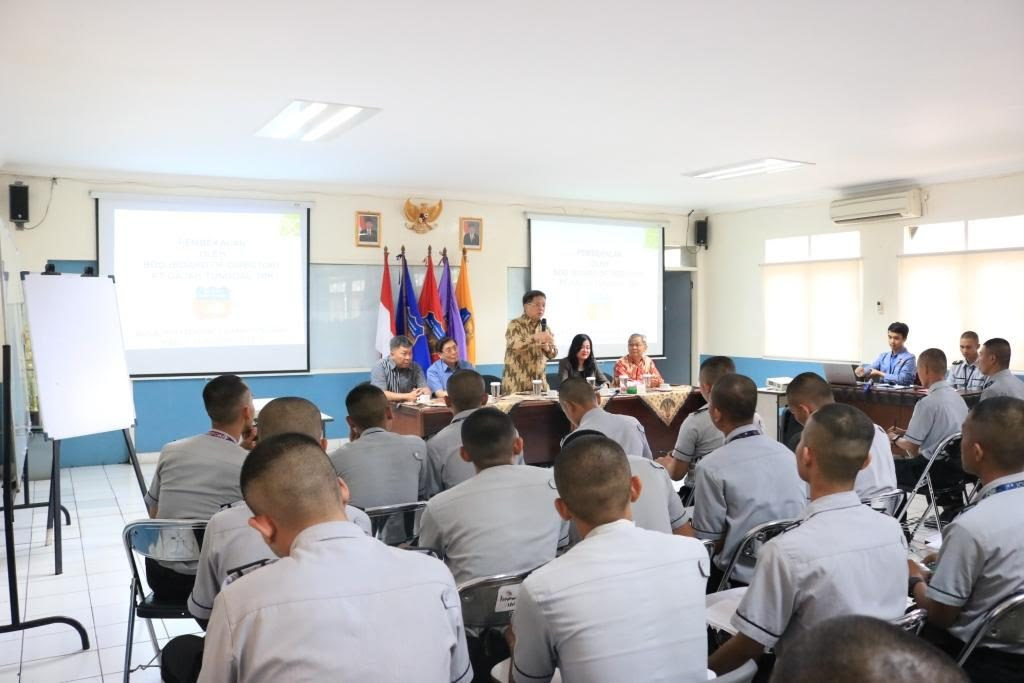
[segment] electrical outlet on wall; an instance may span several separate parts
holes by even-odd
[[[880,315],[884,314],[884,306],[882,301],[878,300],[877,302],[876,300],[876,312]]]

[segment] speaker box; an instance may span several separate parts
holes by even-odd
[[[694,224],[695,228],[695,242],[697,246],[702,246],[706,249],[708,248],[709,232],[709,225],[707,219],[696,220]]]
[[[19,224],[28,222],[29,218],[29,186],[20,183],[9,185],[9,211],[10,221]]]

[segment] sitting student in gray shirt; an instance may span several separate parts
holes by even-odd
[[[163,447],[145,501],[151,518],[173,519],[208,520],[223,507],[240,500],[239,473],[249,451],[239,443],[254,438],[254,409],[251,391],[237,375],[221,375],[208,382],[202,392],[204,406],[211,421],[211,428],[205,433],[170,443]],[[184,601],[191,592],[195,579],[195,562],[158,563],[147,557],[145,564],[147,580],[157,598],[163,600]]]
[[[761,548],[752,580],[730,621],[738,632],[709,658],[709,667],[720,675],[738,667],[750,659],[759,659],[767,647],[784,657],[790,642],[833,616],[857,614],[892,620],[904,614],[907,545],[899,523],[892,517],[878,513],[862,503],[854,489],[856,474],[866,466],[875,431],[872,421],[857,408],[844,404],[829,404],[815,411],[808,421],[795,455],[800,477],[809,484],[811,501],[795,528],[771,540]]]
[[[483,376],[473,370],[458,370],[448,379],[447,394],[444,398],[446,404],[454,413],[451,423],[446,426],[427,440],[427,451],[429,482],[428,495],[431,496],[441,491],[449,489],[473,476],[476,472],[472,463],[461,458],[463,423],[474,411],[487,404],[488,396]]]
[[[1011,360],[1011,347],[1008,341],[1001,338],[994,338],[986,341],[979,354],[978,363],[979,368],[987,378],[980,399],[985,400],[999,396],[1010,396],[1016,398],[1024,399],[1024,384],[1009,368]]]
[[[338,474],[348,485],[352,495],[351,504],[362,509],[373,507],[415,502],[426,497],[428,478],[426,462],[426,446],[423,440],[416,436],[396,434],[390,431],[393,416],[392,409],[382,390],[369,384],[361,384],[350,391],[346,398],[347,420],[350,427],[351,441],[330,454],[330,459]],[[388,525],[387,539],[400,541],[402,519],[394,516]]]
[[[988,612],[1007,598],[1024,590],[1024,430],[1024,400],[1003,396],[984,400],[973,408],[963,426],[962,463],[965,471],[979,476],[981,487],[977,505],[960,515],[944,528],[942,545],[934,572],[931,576],[914,562],[910,562],[910,595],[928,612],[928,621],[923,636],[955,657],[978,629]],[[996,683],[1019,681],[1024,670],[1024,646],[985,635],[964,665],[972,680]]]

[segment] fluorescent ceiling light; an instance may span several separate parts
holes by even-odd
[[[756,160],[684,174],[690,177],[704,179],[721,180],[761,174],[768,174],[791,170],[804,166],[814,165],[812,163],[771,158]]]
[[[378,113],[380,109],[351,105],[295,100],[290,103],[275,117],[254,134],[258,136],[279,139],[294,139],[309,141],[321,140],[333,134],[338,134],[355,126]]]

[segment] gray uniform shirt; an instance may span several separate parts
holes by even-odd
[[[362,432],[358,439],[341,446],[329,456],[338,474],[348,485],[351,495],[350,504],[363,509],[370,507],[414,502],[426,496],[427,485],[426,446],[423,440],[416,436],[400,435],[378,428],[371,428]]]
[[[428,468],[428,497],[451,488],[473,477],[476,473],[475,467],[462,459],[460,454],[462,443],[461,431],[464,420],[477,409],[472,409],[456,413],[450,423],[426,441]]]
[[[145,499],[147,505],[157,507],[157,517],[167,519],[193,519],[208,520],[222,508],[241,499],[240,471],[248,451],[240,447],[231,437],[216,430],[210,430],[224,437],[204,433],[164,445],[159,456],[157,467]]]
[[[953,362],[952,367],[947,371],[946,380],[954,389],[975,391],[982,389],[987,381],[987,377],[982,374],[976,363],[969,363],[962,359]]]
[[[370,384],[383,390],[396,393],[407,393],[416,388],[429,387],[423,369],[413,360],[408,368],[398,368],[390,357],[381,359],[371,370]]]
[[[968,409],[964,400],[945,380],[934,383],[928,387],[928,394],[916,403],[911,419],[904,436],[909,441],[919,445],[919,454],[929,459],[933,457],[936,449],[944,439],[960,431],[968,413]]]
[[[713,540],[724,539],[722,551],[715,555],[715,564],[725,570],[745,535],[755,526],[770,521],[795,519],[802,513],[807,501],[806,485],[798,476],[794,454],[782,444],[759,433],[754,424],[735,429],[727,435],[724,445],[704,458],[697,471],[695,500],[692,524],[698,538]],[[753,573],[752,568],[743,563],[737,563],[733,578],[748,583]]]
[[[288,556],[227,585],[217,597],[206,637],[200,679],[201,683],[293,681],[416,681],[435,682],[470,681],[472,674],[467,652],[459,598],[450,571],[439,561],[423,554],[387,547],[349,522],[329,522],[308,527],[296,537]]]
[[[724,435],[712,422],[709,411],[709,405],[704,405],[686,417],[682,423],[672,455],[677,459],[692,465],[711,452],[724,444]],[[764,426],[761,417],[755,413],[753,423],[760,433],[764,433]]]
[[[568,523],[562,520],[553,505],[557,495],[552,470],[529,466],[501,465],[485,469],[470,479],[433,497],[428,503],[421,519],[419,546],[440,549],[459,586],[470,580],[498,574],[531,570],[553,559],[560,542],[566,539]]]
[[[209,521],[205,533],[196,575],[196,582],[187,603],[189,612],[198,619],[209,619],[215,598],[228,578],[235,579],[278,559],[259,533],[247,523],[253,513],[244,501],[240,501],[216,514]],[[346,506],[346,516],[367,534],[372,534],[371,522],[364,512],[351,506]]]
[[[595,528],[586,538],[568,552],[535,571],[522,584],[512,621],[515,633],[514,678],[519,683],[548,682],[557,666],[564,682],[604,683],[706,680],[705,588],[709,569],[707,551],[693,539],[639,529],[627,520],[620,520]]]
[[[1024,486],[1012,487],[1013,483],[1024,482],[1024,473],[1018,473],[994,480],[982,488],[978,504],[952,521],[943,531],[943,540],[937,566],[927,588],[927,597],[943,604],[960,607],[962,611],[949,631],[954,636],[963,641],[969,640],[989,611],[1012,594],[1024,590]],[[1024,655],[1024,646],[1007,644],[983,637],[980,646]]]
[[[579,430],[594,430],[600,432],[620,445],[627,455],[636,455],[649,459],[653,459],[653,455],[645,434],[644,428],[636,418],[629,416],[609,413],[599,406],[584,414],[578,426]]]
[[[875,424],[875,434],[869,451],[871,459],[868,466],[858,472],[855,482],[855,490],[859,497],[864,500],[890,492],[897,488],[897,482],[894,461],[891,448],[891,443],[885,431]]]
[[[999,396],[1008,396],[1021,399],[1024,399],[1024,383],[1017,377],[1008,368],[994,374],[989,380],[985,388],[982,392],[980,399],[983,400]]]
[[[686,521],[685,510],[668,474],[663,466],[653,461],[631,454],[628,458],[632,474],[640,478],[642,485],[641,495],[632,505],[632,517],[636,525],[641,528],[668,533],[684,525]]]
[[[900,527],[894,518],[880,514],[861,504],[857,494],[852,491],[822,497],[810,503],[802,516],[801,525],[770,541],[761,548],[753,578],[731,621],[738,631],[782,655],[788,642],[829,618],[844,615],[864,615],[886,620],[898,618],[905,612],[908,575],[906,542]]]

